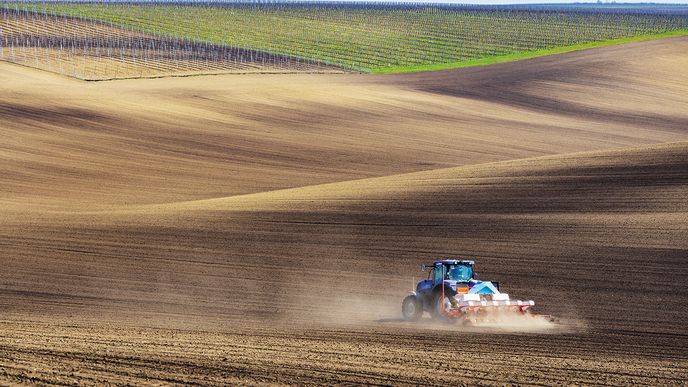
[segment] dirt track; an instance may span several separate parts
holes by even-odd
[[[561,383],[680,384],[688,377],[686,292],[688,237],[688,148],[687,137],[688,78],[676,69],[688,61],[688,39],[672,39],[541,59],[511,66],[544,75],[519,88],[504,80],[505,66],[473,71],[472,81],[483,80],[493,95],[461,95],[462,72],[450,73],[441,91],[424,74],[405,77],[225,77],[117,82],[88,86],[25,69],[1,65],[0,128],[7,140],[3,144],[0,239],[3,269],[0,275],[0,367],[7,381],[64,382],[315,383],[349,382],[447,384]],[[548,329],[470,330],[435,324],[408,324],[398,321],[399,300],[410,287],[419,262],[449,256],[475,258],[481,278],[499,280],[511,295],[535,299],[540,312],[561,316],[562,324]],[[617,70],[613,77],[585,79],[584,64],[604,57]],[[642,80],[634,69],[642,62],[654,71]],[[546,102],[528,106],[528,93],[541,93]],[[625,112],[636,105],[643,119],[629,121]],[[550,72],[558,59],[562,72],[558,79]],[[130,102],[144,95],[147,107]],[[534,85],[548,84],[547,93]]]

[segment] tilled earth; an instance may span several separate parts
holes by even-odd
[[[451,384],[626,384],[681,385],[688,375],[684,341],[668,337],[646,337],[641,341],[635,332],[616,332],[604,329],[580,333],[530,334],[468,333],[455,330],[382,325],[361,327],[319,328],[240,324],[216,327],[211,330],[105,326],[101,323],[72,325],[43,322],[3,321],[0,325],[4,335],[0,338],[1,374],[5,382],[22,382],[66,384],[148,383],[215,384],[288,384],[295,383],[318,384],[345,383],[446,385]],[[652,339],[653,346],[648,345],[645,339]]]
[[[135,210],[49,217],[37,221],[28,237],[25,228],[4,229],[2,236],[6,267],[1,307],[8,313],[1,325],[0,358],[6,381],[55,382],[282,383],[473,384],[535,383],[550,384],[682,384],[688,375],[685,297],[688,208],[688,142],[608,152],[588,153],[567,157],[569,164],[556,157],[455,168],[321,186],[217,200],[139,207]],[[416,263],[446,256],[475,258],[482,278],[497,279],[512,296],[536,299],[538,311],[558,316],[556,324],[469,328],[441,323],[405,323],[399,320],[399,302],[417,276]]]
[[[512,95],[467,94],[460,73],[437,73],[449,80],[439,88],[410,78],[325,79],[333,83],[319,88],[320,78],[272,78],[283,87],[253,77],[261,90],[247,106],[250,85],[224,78],[169,81],[147,81],[145,88],[128,82],[83,86],[11,68],[0,74],[0,130],[3,134],[0,201],[0,384],[428,384],[567,384],[683,385],[688,377],[687,291],[688,257],[688,79],[674,68],[688,61],[685,38],[560,56],[561,67],[568,69],[554,86],[553,57],[529,62],[529,78],[543,77],[544,81],[507,87]],[[400,301],[422,275],[417,264],[450,257],[475,259],[480,279],[495,280],[514,298],[535,299],[537,312],[556,316],[555,324],[513,324],[496,327],[462,327],[428,320],[410,324],[400,320]],[[638,78],[635,70],[619,71],[599,85],[573,69],[600,57],[617,62],[616,69],[634,69],[633,63],[653,64],[652,81]],[[554,103],[527,105],[528,98],[546,85]],[[134,107],[126,101],[132,96],[146,96],[156,104]],[[462,119],[470,107],[491,107],[478,118]],[[601,95],[628,103],[599,105],[589,102]],[[474,75],[494,89],[494,78],[484,68]],[[629,106],[636,106],[640,121],[627,120]],[[401,123],[395,114],[418,102]],[[492,68],[500,78],[509,72],[502,65]],[[48,103],[31,108],[26,96]],[[91,100],[100,94],[112,97],[105,103]],[[423,120],[431,129],[418,131]]]

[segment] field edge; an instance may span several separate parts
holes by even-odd
[[[540,57],[567,53],[603,47],[660,39],[676,37],[688,36],[688,29],[655,34],[643,35],[633,37],[572,45],[532,51],[520,52],[511,54],[487,57],[473,60],[425,65],[403,66],[398,66],[379,68],[375,68],[371,70],[371,74],[393,74],[436,71],[457,69],[471,67],[488,66],[488,65],[512,62]]]

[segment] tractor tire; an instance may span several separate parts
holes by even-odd
[[[446,320],[448,317],[442,314],[442,291],[436,291],[433,297],[431,307],[431,316],[436,320]],[[445,305],[451,305],[450,297],[454,296],[451,294],[449,289],[445,289],[444,300]]]
[[[417,321],[421,319],[423,312],[423,308],[419,298],[412,294],[406,297],[405,297],[402,303],[402,315],[405,321]]]
[[[442,314],[442,293],[437,291],[433,298],[432,305],[432,310],[431,314],[434,320],[443,320],[447,317]],[[445,295],[444,302],[447,303],[449,298]]]

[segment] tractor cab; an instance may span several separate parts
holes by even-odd
[[[419,293],[425,293],[437,288],[437,286],[442,284],[457,289],[457,287],[468,288],[473,281],[475,276],[473,271],[474,261],[466,260],[442,260],[434,262],[432,265],[421,265],[421,269],[425,271],[429,270],[427,279],[419,282],[416,291]]]
[[[444,275],[444,280],[447,280],[461,282],[468,282],[473,279],[473,261],[436,261],[433,272],[439,272],[433,275],[441,276]]]

